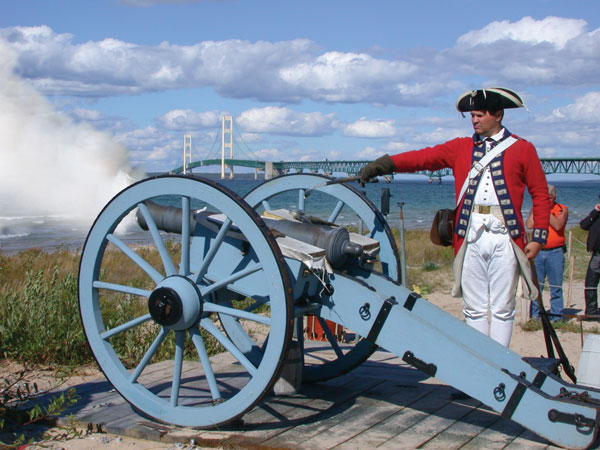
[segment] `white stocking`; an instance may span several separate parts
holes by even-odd
[[[478,319],[472,319],[466,316],[465,320],[466,324],[475,329],[481,333],[487,336],[489,335],[489,326],[487,317],[482,318]]]
[[[500,321],[492,319],[489,330],[490,337],[504,346],[509,347],[510,342],[513,328],[514,320]]]

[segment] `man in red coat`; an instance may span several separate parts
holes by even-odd
[[[455,254],[453,296],[463,297],[463,312],[467,324],[506,346],[510,343],[515,313],[515,296],[520,273],[524,275],[526,296],[531,300],[537,299],[537,288],[531,281],[531,270],[527,260],[534,258],[545,243],[549,224],[550,204],[546,179],[535,148],[531,143],[509,132],[502,124],[504,109],[524,106],[520,96],[513,91],[502,88],[490,88],[465,92],[457,101],[457,108],[461,113],[470,112],[472,124],[475,132],[472,138],[462,137],[431,147],[390,156],[384,155],[361,169],[360,176],[363,183],[374,177],[398,172],[433,171],[449,167],[453,171],[458,208],[453,243]],[[534,223],[531,242],[527,242],[521,209],[526,186],[533,200],[532,214]],[[483,169],[479,161],[498,144],[515,139],[513,143],[494,157]],[[460,196],[464,184],[467,179],[464,194]],[[488,322],[488,310],[491,317]]]

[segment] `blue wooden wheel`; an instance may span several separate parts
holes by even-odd
[[[108,379],[123,397],[141,412],[159,421],[178,425],[205,428],[226,423],[240,417],[270,392],[281,371],[291,338],[293,320],[293,308],[288,269],[275,240],[260,218],[240,197],[212,181],[179,176],[161,176],[138,182],[116,195],[101,212],[91,228],[83,250],[79,272],[79,307],[86,336],[95,358]],[[197,214],[209,220],[210,228],[193,220],[181,220],[180,234],[167,234],[160,231],[146,205],[147,201],[173,205],[181,209],[184,218]],[[223,332],[217,320],[217,315],[234,319],[245,332],[246,340],[240,345]],[[132,217],[137,208],[144,217],[149,229],[143,233]],[[260,305],[249,312],[247,303]],[[210,211],[223,216],[206,214]]]
[[[323,204],[332,203],[323,201],[325,196],[334,202],[333,210],[321,212],[320,219],[344,226],[343,215],[360,219],[369,231],[366,235],[380,242],[380,249],[378,257],[382,273],[395,281],[400,281],[400,266],[397,249],[393,235],[384,217],[374,205],[354,187],[348,184],[334,184],[327,186],[320,186],[331,178],[316,174],[292,174],[275,178],[258,186],[248,193],[244,198],[249,205],[257,209],[270,210],[284,204],[287,209],[291,207],[310,213],[321,208],[312,206],[311,202]],[[364,362],[378,347],[362,338],[356,339],[344,344],[339,343],[331,333],[326,333],[325,341],[316,346],[306,346],[302,342],[304,364],[303,373],[303,380],[310,382],[323,381],[340,375],[349,371]],[[302,335],[305,327],[301,316],[297,322],[298,329],[297,336]],[[327,325],[323,319],[318,318],[322,328],[327,332]],[[333,360],[323,356],[321,352],[331,354],[332,350],[334,355]],[[309,196],[305,196],[307,190],[315,188]],[[225,325],[228,332],[230,328]]]

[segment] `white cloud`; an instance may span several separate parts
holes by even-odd
[[[0,67],[7,66],[46,95],[62,95],[62,99],[75,99],[66,109],[74,120],[112,131],[120,142],[131,149],[134,163],[146,161],[148,155],[169,170],[180,159],[183,132],[194,132],[194,145],[202,153],[210,150],[223,113],[217,109],[204,111],[185,109],[156,112],[152,127],[134,124],[121,117],[108,117],[90,107],[95,97],[133,95],[177,89],[210,88],[223,97],[275,104],[246,110],[236,117],[236,127],[244,132],[243,140],[278,154],[271,159],[334,159],[323,150],[297,150],[307,145],[299,140],[273,141],[272,136],[314,137],[336,135],[390,139],[378,149],[368,147],[365,154],[396,153],[439,143],[470,132],[468,119],[458,124],[452,115],[454,96],[479,84],[509,86],[522,93],[534,113],[513,131],[522,133],[544,152],[554,149],[574,149],[573,142],[593,155],[600,151],[596,129],[599,120],[593,113],[600,96],[597,80],[600,69],[600,29],[589,31],[586,20],[549,17],[539,20],[526,17],[516,21],[493,22],[458,38],[455,46],[441,51],[413,52],[398,58],[385,58],[358,52],[319,51],[314,43],[305,39],[276,42],[234,40],[197,42],[189,45],[175,45],[165,42],[155,46],[146,46],[110,38],[78,44],[71,34],[57,33],[48,26],[0,28],[0,42],[5,42],[13,51],[12,60],[0,58]],[[377,113],[378,119],[367,117],[341,124],[336,113],[319,112],[318,102],[360,103],[376,105],[435,106],[445,111],[438,116],[397,114],[392,111]],[[292,105],[313,100],[316,105],[311,112],[296,112]],[[544,95],[554,95],[552,111],[545,111]],[[586,92],[590,85],[594,90],[574,100],[568,100],[573,92]],[[566,104],[557,108],[557,91]]]
[[[390,141],[382,147],[382,153],[396,154],[411,150],[415,150],[417,148],[409,143],[405,142],[394,141]]]
[[[227,113],[218,111],[213,111],[197,112],[187,109],[189,110],[172,110],[157,119],[160,125],[165,128],[170,130],[185,131],[203,129],[214,129],[220,126],[223,115],[227,115]]]
[[[271,161],[278,161],[288,157],[281,149],[275,148],[264,148],[259,150],[255,153],[258,158],[262,160]]]
[[[306,99],[321,102],[366,102],[385,105],[430,105],[445,99],[448,93],[467,90],[462,78],[487,80],[495,84],[512,86],[553,84],[571,86],[595,83],[600,69],[600,30],[586,32],[586,20],[550,17],[540,20],[527,17],[515,22],[497,21],[460,36],[454,47],[440,51],[420,52],[396,59],[377,58],[366,53],[331,51],[318,53],[314,43],[304,38],[277,42],[233,40],[199,42],[189,45],[176,45],[165,42],[155,46],[145,46],[110,38],[76,44],[72,35],[57,33],[47,26],[0,28],[0,35],[18,54],[16,71],[47,95],[102,96],[135,95],[147,92],[209,87],[224,97],[254,99],[264,102],[296,103]],[[478,63],[484,56],[494,54],[483,64]]]
[[[254,108],[243,112],[237,119],[237,124],[247,132],[262,133],[297,136],[321,136],[331,134],[335,127],[335,114],[325,114],[318,112],[307,113],[297,112],[284,107],[276,107],[270,106],[263,108]]]
[[[470,31],[458,38],[456,46],[437,55],[435,68],[439,68],[443,65],[452,71],[458,71],[467,74],[472,73],[475,68],[482,79],[489,78],[489,84],[513,86],[564,85],[570,87],[597,83],[597,74],[600,70],[600,29],[586,32],[587,24],[586,20],[553,17],[537,20],[530,17],[526,17],[516,22],[503,21],[491,23],[479,30]],[[486,63],[480,63],[484,58]],[[492,59],[486,56],[493,55]]]
[[[395,135],[396,131],[394,124],[394,120],[369,120],[363,117],[357,121],[344,127],[343,133],[347,136],[356,137],[376,138],[391,137]]]
[[[144,155],[150,162],[157,161],[163,161],[168,158],[172,156],[173,152],[172,153],[173,148],[169,145],[165,146],[152,149],[152,151],[147,153]]]
[[[417,66],[405,61],[390,61],[374,58],[366,54],[362,54],[335,52],[328,52],[309,61],[303,62],[283,68],[280,72],[281,78],[291,86],[295,86],[303,92],[307,92],[311,98],[333,102],[338,101],[359,101],[373,97],[383,97],[398,81],[407,79],[417,71]],[[380,89],[375,89],[376,85]]]
[[[73,111],[71,115],[79,120],[84,120],[88,122],[98,121],[103,118],[102,114],[96,110],[85,109],[81,108],[78,108]]]
[[[239,40],[205,41],[189,46],[170,45],[167,41],[153,47],[142,46],[113,39],[74,44],[72,35],[56,33],[47,26],[32,27],[15,27],[0,29],[0,35],[18,54],[18,71],[48,94],[75,95],[119,95],[179,88],[194,88],[209,86],[230,97],[285,98],[295,95],[279,77],[279,70],[289,64],[295,64],[309,56],[313,45],[309,40],[301,39],[273,43],[261,41],[255,43]]]
[[[386,152],[385,151],[381,149],[377,149],[369,146],[355,153],[355,158],[361,160],[373,160],[385,154]]]
[[[574,122],[590,124],[600,124],[600,117],[597,112],[600,101],[600,91],[591,91],[580,97],[576,98],[574,103],[554,109],[550,115],[545,117],[541,117],[537,120],[540,122]]]
[[[549,16],[542,20],[537,20],[530,17],[525,17],[513,23],[508,20],[492,22],[481,29],[468,32],[460,37],[457,42],[459,46],[473,47],[481,44],[485,45],[504,40],[509,40],[531,44],[548,43],[560,49],[564,48],[567,42],[583,34],[588,23],[581,19],[573,19]]]
[[[283,150],[282,148],[272,147],[270,148],[263,148],[255,152],[255,154],[259,159],[269,161],[302,161],[319,160],[323,158],[314,150],[292,149]]]
[[[339,160],[344,158],[344,156],[342,152],[338,150],[329,150],[324,154],[326,154],[326,158],[332,160]]]

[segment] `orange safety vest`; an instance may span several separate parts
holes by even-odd
[[[565,243],[565,237],[564,235],[565,227],[557,231],[552,226],[548,226],[548,235],[546,243],[543,249],[553,249],[558,247],[562,247]],[[558,216],[561,212],[565,206],[555,202],[551,210],[551,215]]]

